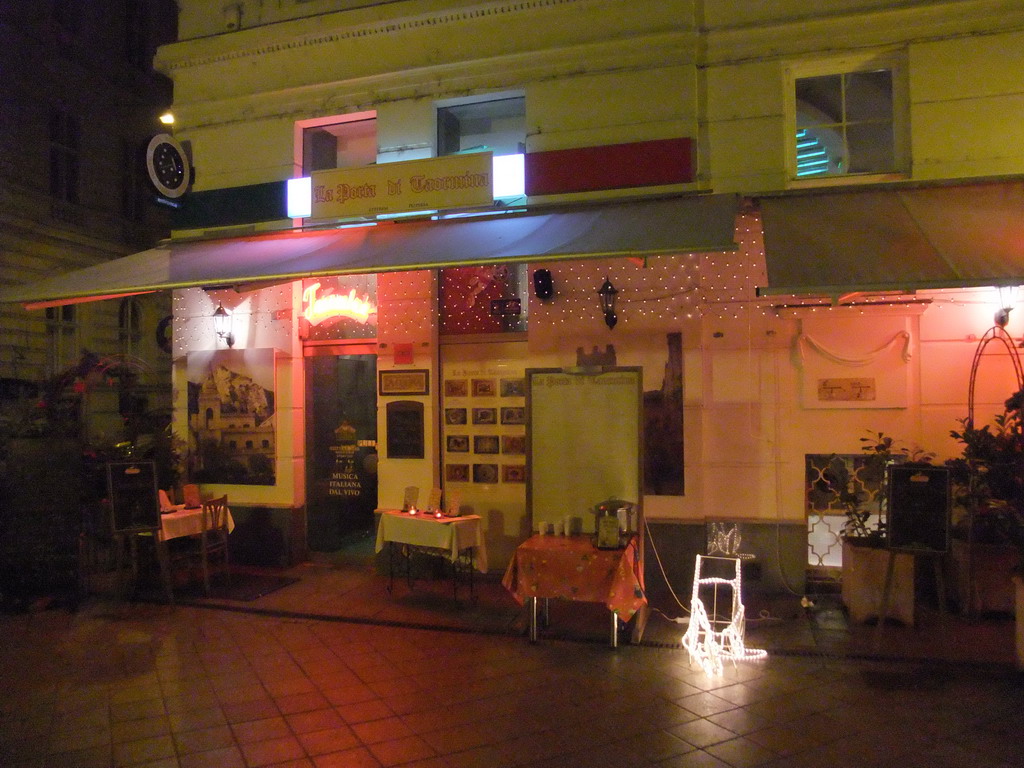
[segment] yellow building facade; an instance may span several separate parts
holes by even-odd
[[[795,1],[538,0],[481,2],[239,2],[211,11],[208,3],[181,0],[178,42],[159,49],[157,67],[174,81],[175,137],[188,147],[195,172],[191,195],[278,183],[308,174],[308,129],[372,120],[361,166],[441,156],[440,117],[475,104],[521,99],[519,152],[530,155],[686,139],[690,172],[665,184],[651,171],[637,185],[551,189],[495,204],[492,210],[558,211],[582,204],[633,204],[644,199],[736,196],[734,248],[628,258],[549,252],[527,261],[526,276],[546,268],[555,284],[552,300],[539,299],[531,280],[520,292],[528,322],[509,333],[460,334],[444,329],[443,269],[402,270],[396,256],[376,276],[377,333],[356,351],[376,357],[376,372],[427,371],[426,391],[396,396],[377,389],[377,445],[388,441],[388,405],[396,399],[423,404],[423,458],[393,458],[381,448],[376,465],[378,507],[401,507],[406,487],[457,489],[466,506],[485,517],[492,567],[502,567],[529,529],[528,484],[500,451],[494,462],[511,481],[477,482],[460,474],[457,437],[493,436],[471,424],[472,401],[444,391],[448,381],[518,381],[532,369],[578,367],[582,354],[613,348],[616,365],[642,367],[644,393],[664,390],[674,343],[682,401],[681,433],[665,437],[680,455],[684,488],[639,498],[648,520],[671,526],[740,519],[784,546],[763,545],[780,584],[801,590],[808,519],[808,455],[859,454],[865,434],[882,432],[949,457],[959,452],[949,433],[967,412],[971,365],[978,344],[1018,271],[982,250],[969,273],[936,279],[910,264],[917,246],[877,247],[878,240],[830,236],[833,227],[888,232],[882,211],[905,208],[904,190],[953,188],[961,207],[975,185],[999,184],[1001,240],[1024,162],[1019,117],[1023,103],[1024,7],[1008,0],[962,0],[885,3],[843,0],[820,10]],[[276,479],[274,486],[211,484],[237,503],[278,507],[302,518],[309,492],[309,362],[315,353],[301,330],[302,280],[252,282],[236,290],[210,282],[174,290],[174,356],[221,347],[211,324],[219,303],[233,314],[234,349],[275,349]],[[281,217],[179,226],[174,239],[254,237],[302,226],[339,227],[353,222]],[[1004,359],[987,365],[974,393],[978,417],[997,412],[1017,386]],[[617,324],[605,323],[596,292],[606,278],[618,289]],[[808,176],[801,130],[815,137],[829,170]],[[176,413],[189,409],[185,364],[175,366]],[[815,232],[822,232],[812,263],[796,268]],[[1019,338],[1024,313],[1011,313],[1006,331]],[[520,434],[499,420],[495,438]],[[875,208],[863,192],[885,193]],[[478,263],[462,250],[455,262]]]

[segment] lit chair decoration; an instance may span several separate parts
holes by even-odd
[[[723,674],[723,660],[742,661],[766,657],[767,651],[747,648],[744,643],[745,627],[745,610],[741,600],[741,561],[752,556],[737,553],[740,541],[736,526],[727,531],[716,523],[709,538],[709,552],[722,552],[722,555],[697,555],[691,601],[691,614],[688,628],[681,641],[690,656],[691,662],[697,661],[708,676]],[[729,589],[730,619],[719,618],[719,593]],[[732,578],[705,575],[706,560],[723,573],[729,572],[730,564],[734,574]],[[712,601],[710,616],[701,598],[701,586],[710,589]]]

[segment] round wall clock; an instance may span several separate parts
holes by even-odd
[[[147,147],[146,156],[146,165],[150,180],[161,194],[169,198],[178,198],[186,192],[191,182],[191,168],[186,154],[180,143],[170,134],[158,134],[151,139]]]
[[[172,326],[173,316],[169,315],[161,319],[156,328],[156,340],[158,345],[161,350],[167,353],[172,353],[173,337]]]

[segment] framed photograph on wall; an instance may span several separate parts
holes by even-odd
[[[502,407],[500,410],[501,420],[501,424],[506,425],[524,425],[526,422],[526,409],[523,407]]]
[[[429,371],[425,369],[417,369],[415,370],[383,370],[379,372],[379,395],[384,396],[423,395],[429,394]]]
[[[502,465],[502,482],[511,483],[525,483],[526,479],[526,470],[525,465],[519,464],[513,465]]]
[[[501,438],[501,451],[503,454],[522,455],[526,454],[526,439],[525,435],[503,435]]]
[[[500,380],[500,395],[503,397],[525,397],[525,379],[521,378],[509,379],[504,378]]]
[[[472,379],[472,393],[474,397],[494,397],[497,393],[495,379]]]
[[[454,453],[468,453],[470,444],[468,435],[448,435],[446,438],[446,451]]]
[[[447,482],[470,482],[470,468],[468,464],[445,464],[445,477]]]
[[[497,423],[497,408],[472,408],[472,423],[475,425],[492,425]]]
[[[476,435],[473,439],[473,449],[475,453],[482,454],[497,454],[499,451],[499,438],[495,435]]]
[[[445,397],[468,397],[469,392],[467,379],[446,379],[444,383],[444,393]]]
[[[474,483],[480,483],[493,484],[498,482],[499,476],[498,464],[473,464],[472,474]]]
[[[467,424],[467,408],[445,408],[445,423],[448,425],[463,425]]]

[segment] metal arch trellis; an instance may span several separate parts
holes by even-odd
[[[989,329],[980,340],[973,359],[969,381],[968,404],[968,424],[973,427],[975,411],[975,388],[978,369],[986,348],[990,343],[998,341],[1004,345],[1014,367],[1018,390],[1024,389],[1024,369],[1017,349],[1012,339],[1002,326],[996,325]]]
[[[1003,345],[1013,365],[1017,382],[1017,391],[1024,389],[1024,370],[1019,353],[1010,336],[1001,325],[995,325],[984,334],[976,349],[972,364],[969,382],[968,403],[968,418],[966,426],[973,429],[975,422],[975,387],[978,370],[986,348],[990,343],[998,342]],[[968,520],[966,561],[965,565],[968,596],[973,594],[974,576],[974,518],[977,511],[977,501],[972,498],[967,510]],[[973,599],[968,597],[966,606],[961,606],[961,610],[968,614],[973,613]],[[972,465],[970,484],[975,484],[974,469]]]

